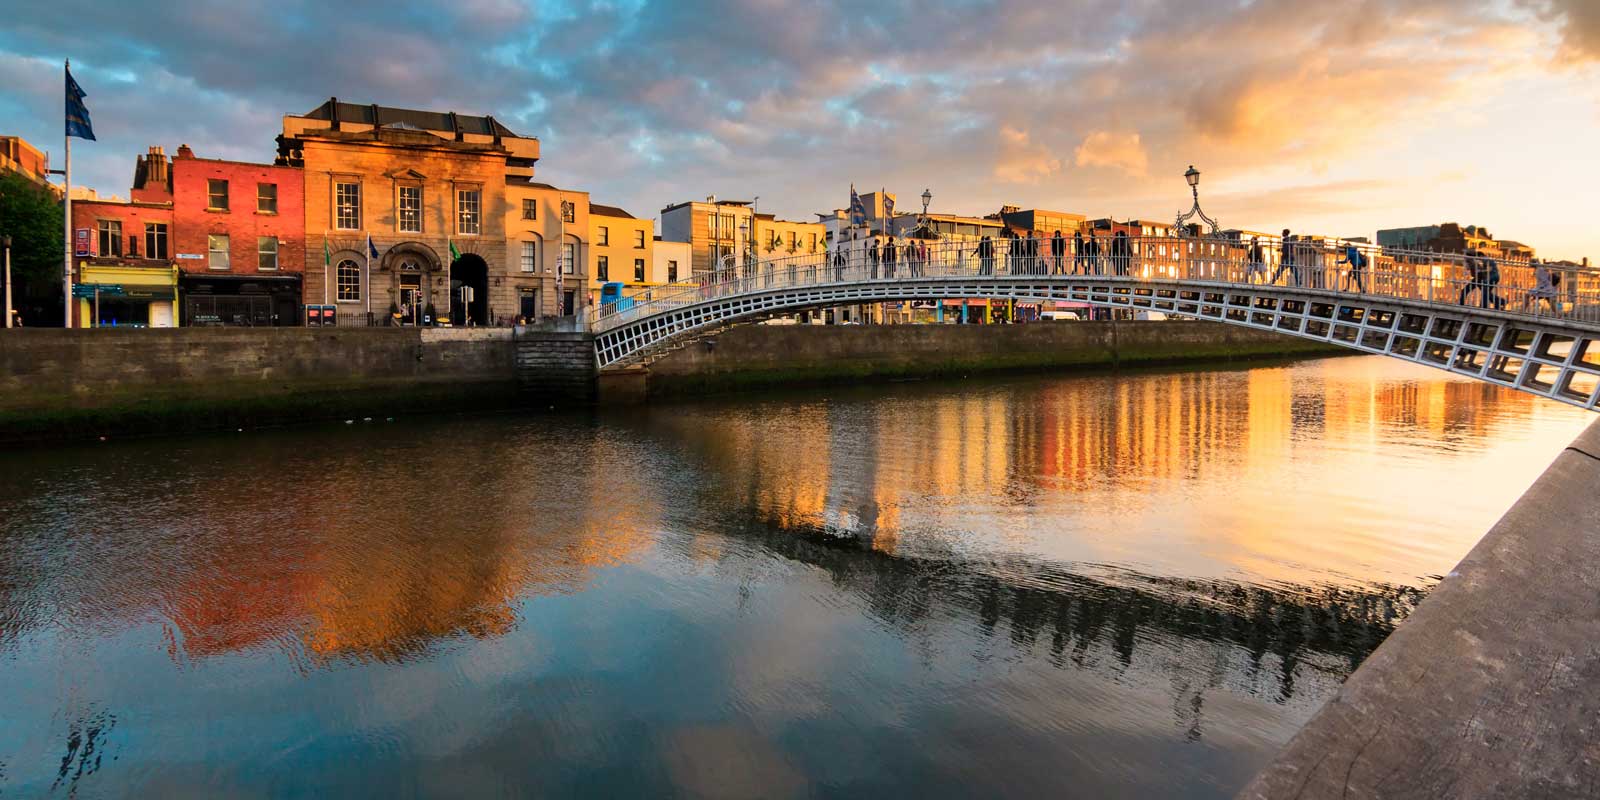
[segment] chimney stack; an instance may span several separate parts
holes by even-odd
[[[162,146],[149,146],[146,161],[147,169],[146,178],[148,182],[164,184],[168,182],[169,172],[169,163],[166,157]]]

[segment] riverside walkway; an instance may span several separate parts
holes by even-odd
[[[585,313],[582,323],[595,333],[596,365],[603,370],[650,362],[686,342],[733,325],[806,310],[888,301],[941,301],[946,298],[998,298],[1030,303],[1065,303],[1124,310],[1147,310],[1278,332],[1419,363],[1593,410],[1600,396],[1600,270],[1382,248],[1321,240],[1170,236],[1101,238],[1094,251],[1086,254],[1070,240],[1002,239],[985,242],[898,240],[892,250],[868,240],[845,242],[831,252],[751,261],[660,287],[645,287]]]

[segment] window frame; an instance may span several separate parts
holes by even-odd
[[[97,257],[122,257],[122,220],[103,218],[97,220]]]
[[[209,233],[207,237],[207,264],[208,270],[221,271],[231,271],[231,236],[226,233]],[[222,266],[217,266],[218,254],[221,254]],[[222,245],[219,249],[216,245],[219,239]]]
[[[575,222],[575,203],[570,201],[561,201],[561,217],[563,222],[571,224]]]
[[[635,229],[633,232],[635,240],[633,248],[640,250],[645,249],[645,231],[641,229]]]
[[[538,241],[523,240],[519,264],[520,271],[524,274],[533,274],[538,272]]]
[[[646,272],[645,259],[641,258],[634,258],[634,274],[636,283],[644,283],[646,278]]]
[[[278,215],[278,183],[257,182],[257,214],[263,214]],[[264,203],[270,204],[270,208],[263,208]]]
[[[360,230],[362,219],[362,183],[358,180],[341,180],[336,178],[332,184],[332,198],[333,230]],[[351,214],[351,225],[344,225],[345,200],[341,196],[341,190],[345,187],[353,187],[353,196],[349,206]]]
[[[562,243],[561,250],[561,263],[559,267],[561,275],[570,275],[574,274],[575,267],[574,262],[576,257],[577,249],[575,244],[570,242]]]
[[[597,228],[596,246],[609,246],[609,226],[602,225]]]
[[[482,234],[482,203],[483,193],[481,185],[469,185],[467,186],[457,186],[455,190],[456,208],[456,234],[462,236],[477,236]],[[470,212],[466,207],[466,195],[472,195],[472,200]],[[469,212],[471,215],[472,229],[467,231],[466,224]]]
[[[608,255],[597,255],[597,268],[596,272],[598,281],[609,281],[609,260]]]
[[[522,198],[522,219],[535,221],[539,218],[537,212],[538,206],[538,198]]]
[[[675,259],[669,259],[667,262],[667,282],[670,283],[676,282],[678,274],[678,261]]]
[[[207,178],[207,211],[225,212],[230,210],[231,201],[229,180],[224,178]],[[215,199],[220,196],[221,204],[217,204]],[[220,192],[216,191],[219,184],[221,188]]]
[[[360,264],[349,258],[343,258],[335,266],[335,296],[336,302],[345,303],[359,303],[362,299],[362,278]],[[355,279],[347,284],[345,266],[350,265],[350,271]]]
[[[168,260],[168,246],[170,233],[166,223],[147,221],[144,225],[146,258],[156,260]],[[153,246],[156,242],[160,244],[160,249]]]
[[[280,242],[276,236],[257,236],[257,272],[277,272],[280,267]],[[271,242],[271,266],[264,266],[264,257],[270,252],[262,248],[267,242]]]
[[[424,233],[424,203],[425,195],[422,185],[414,183],[403,183],[396,186],[396,230],[400,233]],[[408,191],[415,193],[415,207],[409,210],[406,206],[406,196]],[[407,215],[409,211],[413,216],[413,227],[407,227]]]

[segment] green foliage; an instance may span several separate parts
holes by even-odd
[[[0,172],[0,235],[12,236],[12,275],[18,286],[43,286],[60,281],[64,256],[63,208],[49,190],[16,173]]]

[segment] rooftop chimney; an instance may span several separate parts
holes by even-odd
[[[166,157],[162,146],[149,146],[146,161],[146,182],[165,184],[168,180],[169,170],[169,163]]]
[[[195,158],[194,153],[190,147],[186,144],[181,144],[176,152],[175,158]]]

